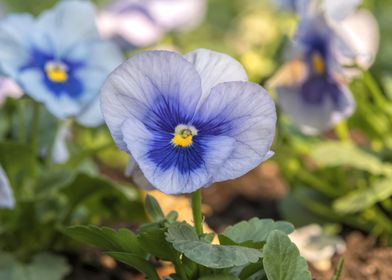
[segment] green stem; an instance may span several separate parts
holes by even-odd
[[[203,234],[203,219],[201,209],[201,204],[202,200],[201,189],[199,189],[191,194],[191,201],[193,216],[194,225],[197,233],[199,236]]]
[[[373,99],[377,106],[381,108],[385,108],[386,105],[387,107],[387,100],[385,96],[383,95],[382,91],[377,82],[369,71],[365,70],[364,72],[363,70],[363,79],[370,92]]]
[[[34,155],[38,155],[38,137],[39,131],[40,111],[40,104],[36,102],[33,102],[33,117],[32,121],[31,140],[31,147]]]
[[[26,142],[26,134],[27,136],[26,129],[26,122],[25,115],[24,111],[23,102],[20,102],[18,105],[18,123],[19,121],[18,129],[19,133],[18,134],[18,138],[20,143],[23,144]]]
[[[337,136],[339,140],[346,142],[350,142],[351,138],[350,137],[349,129],[348,129],[346,121],[343,121],[336,125],[335,130],[336,136]]]
[[[179,260],[174,261],[173,263],[175,267],[175,269],[177,273],[180,277],[182,280],[186,280],[188,279],[181,263]]]

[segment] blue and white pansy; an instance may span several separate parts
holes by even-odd
[[[0,164],[0,208],[13,208],[15,203],[12,190],[8,179],[3,169]]]
[[[132,156],[139,165],[143,173],[152,185],[166,194],[189,193],[218,181],[222,181],[238,177],[246,173],[271,156],[270,148],[274,138],[276,115],[274,103],[267,93],[261,86],[247,81],[247,75],[239,63],[227,55],[203,49],[198,49],[184,56],[169,51],[147,51],[134,56],[120,66],[109,77],[102,88],[101,103],[102,111],[106,122],[117,145]]]
[[[370,37],[361,37],[357,26],[359,18],[363,18],[363,12],[355,16],[356,20],[349,16],[351,24],[344,20],[340,23],[341,29],[336,28],[340,25],[331,24],[326,18],[321,10],[316,9],[301,19],[295,36],[292,51],[293,57],[272,79],[270,85],[276,88],[278,102],[282,109],[296,125],[300,127],[304,133],[317,134],[330,128],[345,118],[349,117],[354,112],[355,104],[352,95],[346,84],[353,70],[345,67],[357,64],[364,68],[370,67],[376,53],[378,43],[365,43],[374,40]]]
[[[95,25],[95,8],[87,1],[70,0],[61,2],[51,10],[44,12],[36,19],[27,14],[12,14],[3,19],[0,23],[0,64],[4,73],[14,79],[31,98],[43,103],[52,114],[59,118],[76,117],[81,124],[88,126],[96,126],[103,122],[102,116],[100,111],[98,97],[100,88],[107,75],[122,62],[122,55],[118,48],[110,42],[101,40]]]

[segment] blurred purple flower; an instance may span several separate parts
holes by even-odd
[[[105,37],[115,39],[124,47],[135,46],[140,47],[149,45],[157,42],[166,32],[186,30],[196,26],[201,22],[204,17],[206,9],[206,0],[119,0],[99,14],[97,22],[100,33]]]
[[[369,13],[362,11],[354,14],[337,23],[329,20],[325,17],[323,10],[309,7],[308,14],[303,14],[298,27],[291,50],[293,57],[271,80],[270,84],[276,88],[278,102],[284,111],[289,117],[304,133],[317,134],[330,128],[353,113],[355,108],[355,103],[351,93],[346,84],[353,71],[345,66],[358,65],[363,68],[369,67],[373,61],[377,50],[378,42],[377,25]]]

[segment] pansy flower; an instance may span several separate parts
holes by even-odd
[[[99,30],[104,37],[116,39],[124,48],[129,48],[132,46],[143,47],[157,42],[166,32],[190,29],[200,23],[205,14],[206,8],[206,0],[119,0],[99,13],[97,22]]]
[[[352,95],[346,84],[351,70],[344,67],[353,64],[359,64],[363,67],[369,67],[374,59],[377,43],[367,43],[374,39],[370,36],[366,37],[366,29],[361,33],[357,25],[360,18],[365,22],[370,22],[371,18],[366,16],[367,12],[361,12],[344,20],[338,25],[330,24],[319,9],[314,11],[301,19],[295,36],[292,49],[293,57],[272,79],[270,84],[276,88],[278,102],[290,119],[306,133],[313,134],[319,133],[330,128],[353,113],[355,105]],[[353,25],[348,20],[352,21]]]
[[[0,208],[13,208],[15,203],[12,190],[8,179],[3,169],[0,164]]]
[[[114,44],[100,39],[95,23],[95,9],[89,2],[72,0],[61,2],[53,9],[43,13],[36,19],[27,14],[12,14],[3,19],[0,23],[0,64],[4,73],[17,81],[27,94],[37,101],[44,103],[48,110],[58,118],[75,117],[82,124],[89,126],[99,125],[103,121],[99,108],[98,96],[100,88],[105,78],[122,60],[121,52]]]
[[[156,188],[167,194],[189,193],[218,181],[222,181],[236,178],[246,173],[271,156],[270,147],[274,137],[276,118],[275,107],[273,101],[261,86],[247,81],[247,74],[238,62],[227,55],[203,49],[198,49],[184,56],[168,51],[153,51],[143,52],[134,56],[120,66],[109,77],[102,88],[101,103],[102,111],[106,122],[117,145],[133,157],[148,180]]]

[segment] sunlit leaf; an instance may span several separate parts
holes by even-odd
[[[299,251],[286,234],[280,231],[273,231],[269,236],[263,250],[264,254],[263,262],[265,271],[268,279],[271,280],[308,280],[312,279],[311,275],[308,269],[308,266],[304,258],[300,256]]]
[[[351,192],[345,196],[339,198],[335,201],[333,205],[334,209],[340,213],[344,214],[357,212],[367,208],[373,205],[378,202],[382,201],[386,199],[392,195],[392,178],[387,178],[381,180],[377,182],[373,185],[363,189],[359,189]]]
[[[262,253],[256,249],[234,246],[214,245],[202,240],[200,240],[194,228],[186,223],[180,223],[176,222],[169,225],[168,231],[166,239],[171,242],[176,250],[182,253],[191,260],[199,264],[212,268],[227,268],[237,266],[241,266],[250,263],[255,263],[262,257]]]
[[[364,171],[368,172],[375,175],[392,175],[392,164],[388,163],[384,163],[376,156],[357,147],[349,143],[333,142],[324,142],[314,147],[311,155],[316,162],[320,165],[330,167],[334,167],[347,166]]]

